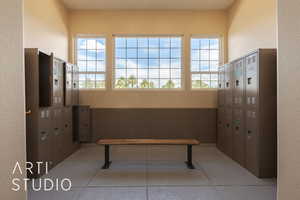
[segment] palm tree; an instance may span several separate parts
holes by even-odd
[[[201,80],[194,80],[192,83],[192,87],[195,88],[209,88],[209,85],[204,82]]]
[[[116,84],[115,87],[118,88],[128,88],[128,85],[126,79],[123,77],[122,77],[118,79]]]
[[[171,80],[169,80],[166,84],[161,87],[164,88],[175,88],[175,85],[173,81]]]
[[[127,80],[128,87],[129,85],[131,88],[135,88],[134,87],[137,83],[137,78],[136,80],[135,76],[131,75]]]
[[[140,88],[149,88],[150,84],[148,81],[149,80],[143,80],[140,86],[142,87]]]

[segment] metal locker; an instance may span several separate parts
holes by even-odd
[[[218,77],[218,103],[219,107],[220,107],[224,106],[225,102],[225,94],[224,90],[225,82],[225,71],[224,66],[222,66],[219,68]]]
[[[233,64],[234,68],[233,69],[233,106],[236,107],[242,107],[244,104],[244,90],[245,92],[244,77],[245,68],[244,65],[244,58],[240,58],[242,59],[236,60]]]
[[[245,93],[246,101],[246,107],[251,108],[253,108],[257,106],[258,104],[258,74],[258,53],[254,53],[254,54],[247,56],[245,60],[246,60],[246,68],[245,66],[246,72],[246,89]]]
[[[259,142],[258,123],[257,114],[258,114],[256,109],[252,110],[246,110],[246,168],[253,173],[257,175],[259,174]]]
[[[233,64],[228,64],[224,65],[225,67],[225,84],[224,88],[225,86],[224,92],[225,90],[225,106],[232,106],[232,87],[233,89],[232,84],[232,74]]]
[[[239,108],[233,108],[233,160],[237,161],[240,165],[245,166],[245,128],[244,111],[243,107]]]
[[[232,125],[232,109],[226,107],[225,110],[225,134],[224,149],[226,154],[230,157],[232,157],[233,145]]]
[[[225,151],[225,143],[224,145],[225,139],[225,109],[223,107],[219,107],[221,108],[218,108],[218,127],[217,132],[218,130],[217,139],[217,145],[219,149],[223,152]]]

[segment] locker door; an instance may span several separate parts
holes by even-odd
[[[78,105],[79,103],[79,80],[78,67],[75,65],[73,65],[72,78],[73,76],[72,81],[72,101],[73,105]]]
[[[238,59],[235,63],[234,61],[233,78],[233,106],[238,107],[240,107],[244,105],[244,60],[243,58],[239,60]]]
[[[245,125],[244,120],[244,112],[243,108],[234,108],[233,111],[233,159],[243,166],[245,166],[245,133],[244,129]]]
[[[232,106],[232,87],[233,89],[232,84],[232,72],[233,64],[229,64],[225,65],[225,87],[224,85],[225,89],[225,106]]]
[[[65,107],[64,110],[64,125],[63,129],[64,129],[63,141],[64,147],[63,151],[65,156],[63,157],[66,158],[72,152],[73,144],[72,126],[72,107]]]
[[[258,79],[258,53],[255,53],[247,57],[246,58],[246,102],[246,107],[249,108],[253,108],[257,107],[258,103]]]
[[[232,157],[233,145],[232,125],[232,109],[230,108],[225,108],[225,137],[224,141],[225,147],[225,153],[230,157]]]
[[[225,152],[225,142],[224,144],[225,140],[225,112],[224,108],[218,108],[218,127],[217,144],[218,148],[223,152]]]
[[[219,68],[218,77],[218,103],[219,107],[224,106],[225,100],[224,86],[225,84],[225,73],[224,68],[223,66]]]
[[[53,108],[53,119],[52,117],[53,125],[53,143],[55,147],[56,148],[52,148],[52,154],[54,162],[54,165],[58,164],[63,158],[62,152],[63,150],[63,133],[64,135],[63,128],[63,112],[61,108]]]
[[[49,163],[49,170],[51,167],[51,160],[52,162],[51,155],[51,116],[49,108],[44,108],[39,110],[39,122],[38,134],[39,132],[38,139],[38,147],[37,151],[38,155],[38,159],[36,160],[43,162],[44,165],[46,161],[47,162]],[[45,167],[42,167],[39,175],[38,173],[37,176],[41,176],[41,175],[45,174],[46,170]],[[35,170],[37,174],[37,166],[34,167],[36,167]]]
[[[258,128],[257,111],[258,110],[255,109],[251,110],[247,110],[246,113],[246,168],[257,176],[259,176],[259,154],[258,156],[259,150],[259,146],[258,135],[259,137]]]
[[[53,105],[56,106],[62,106],[63,104],[63,89],[64,85],[63,80],[63,62],[58,59],[54,58],[53,65]]]
[[[64,70],[64,102],[65,106],[71,106],[72,104],[72,65],[67,63],[65,63]]]

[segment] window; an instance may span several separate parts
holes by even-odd
[[[216,38],[191,38],[191,69],[192,89],[211,88],[217,88],[218,84],[218,68],[220,60],[220,39]]]
[[[76,56],[77,63],[79,70],[79,88],[84,89],[93,89],[97,88],[98,89],[105,88],[105,84],[106,58],[106,44],[105,38],[90,38],[78,37],[76,44],[77,49]]]
[[[114,74],[114,88],[122,89],[123,88],[162,89],[174,89],[182,87],[182,37],[115,37]]]

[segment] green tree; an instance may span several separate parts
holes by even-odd
[[[130,88],[134,88],[137,83],[137,81],[136,77],[132,75],[132,76],[129,77],[127,81],[127,83]]]
[[[125,78],[123,77],[122,77],[118,79],[115,86],[117,88],[128,88],[128,84]]]
[[[209,85],[201,80],[196,80],[192,81],[192,88],[209,88]]]
[[[150,84],[148,80],[143,80],[141,84],[140,85],[141,88],[149,88],[150,86]]]
[[[171,80],[169,80],[166,84],[161,87],[163,88],[175,88],[175,83]]]

